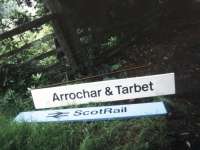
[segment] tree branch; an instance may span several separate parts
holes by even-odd
[[[33,21],[29,22],[19,26],[19,27],[13,29],[9,31],[5,32],[1,34],[0,35],[0,41],[1,41],[7,38],[11,37],[15,35],[17,35],[24,32],[36,27],[38,27],[55,18],[56,15],[54,14],[49,14],[51,15],[46,15]]]
[[[21,64],[22,66],[27,65],[29,65],[36,61],[38,61],[48,57],[56,54],[56,50],[52,50],[45,53],[41,54],[40,55],[33,58]]]
[[[49,35],[45,35],[45,36],[30,43],[28,43],[19,48],[16,49],[8,52],[1,55],[0,54],[0,59],[7,58],[13,55],[15,55],[26,50],[27,49],[28,49],[33,46],[39,42],[51,40],[49,39],[54,35],[52,34],[47,34]]]

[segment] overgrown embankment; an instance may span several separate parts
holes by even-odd
[[[134,149],[134,150],[165,149],[167,150],[170,145],[170,141],[168,135],[167,136],[168,130],[166,124],[166,119],[162,118],[150,119],[131,120],[113,121],[104,121],[84,123],[70,123],[36,124],[18,124],[6,119],[1,118],[0,123],[1,130],[0,133],[0,138],[1,150],[7,150],[11,149],[22,150],[36,150],[34,149],[42,150],[51,149],[64,150],[62,149],[70,150],[74,149],[75,150],[92,150],[97,149],[101,150],[104,149],[108,150],[112,149],[119,150],[123,149],[126,150]]]

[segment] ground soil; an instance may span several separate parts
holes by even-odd
[[[172,140],[172,150],[187,150],[185,149],[200,150],[200,84],[200,17],[199,15],[189,18],[179,18],[171,20],[170,19],[163,22],[162,28],[159,29],[158,32],[150,35],[145,38],[143,43],[139,46],[134,45],[128,49],[125,56],[128,61],[128,65],[144,65],[148,64],[149,66],[144,69],[139,70],[135,70],[129,73],[132,76],[154,74],[161,73],[174,72],[176,80],[176,95],[168,97],[172,103],[168,118],[169,136]]]

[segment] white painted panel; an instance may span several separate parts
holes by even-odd
[[[96,107],[80,108],[68,109],[48,110],[39,111],[21,112],[15,119],[15,121],[20,122],[60,122],[71,121],[69,122],[76,121],[87,121],[106,120],[115,119],[130,118],[147,116],[158,115],[166,115],[167,113],[166,109],[163,103],[164,102],[156,102],[152,103],[133,104],[123,105],[108,106]]]
[[[48,108],[64,106],[81,104],[93,102],[97,102],[116,101],[121,100],[138,98],[149,97],[164,95],[175,94],[175,86],[174,73],[167,73],[169,74],[164,74],[148,76],[131,78],[122,79],[105,81],[96,82],[80,84],[71,85],[54,87],[41,89],[37,89],[31,90],[32,95],[34,103],[36,109]]]

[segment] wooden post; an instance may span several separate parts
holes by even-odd
[[[47,15],[42,17],[30,22],[23,24],[18,27],[11,30],[3,33],[1,34],[0,35],[0,41],[1,41],[7,38],[20,34],[31,29],[35,27],[38,27],[46,23],[54,18],[56,16],[53,14],[49,14],[51,15]]]
[[[45,6],[53,13],[57,14],[57,16],[55,20],[53,20],[53,25],[58,42],[61,47],[64,51],[64,53],[67,57],[68,59],[68,63],[66,64],[70,64],[73,72],[81,72],[81,64],[82,64],[80,60],[82,58],[78,58],[76,54],[77,54],[77,52],[81,51],[81,48],[80,41],[72,22],[72,18],[70,16],[70,11],[67,7],[67,6],[62,4],[59,0],[45,0]]]

